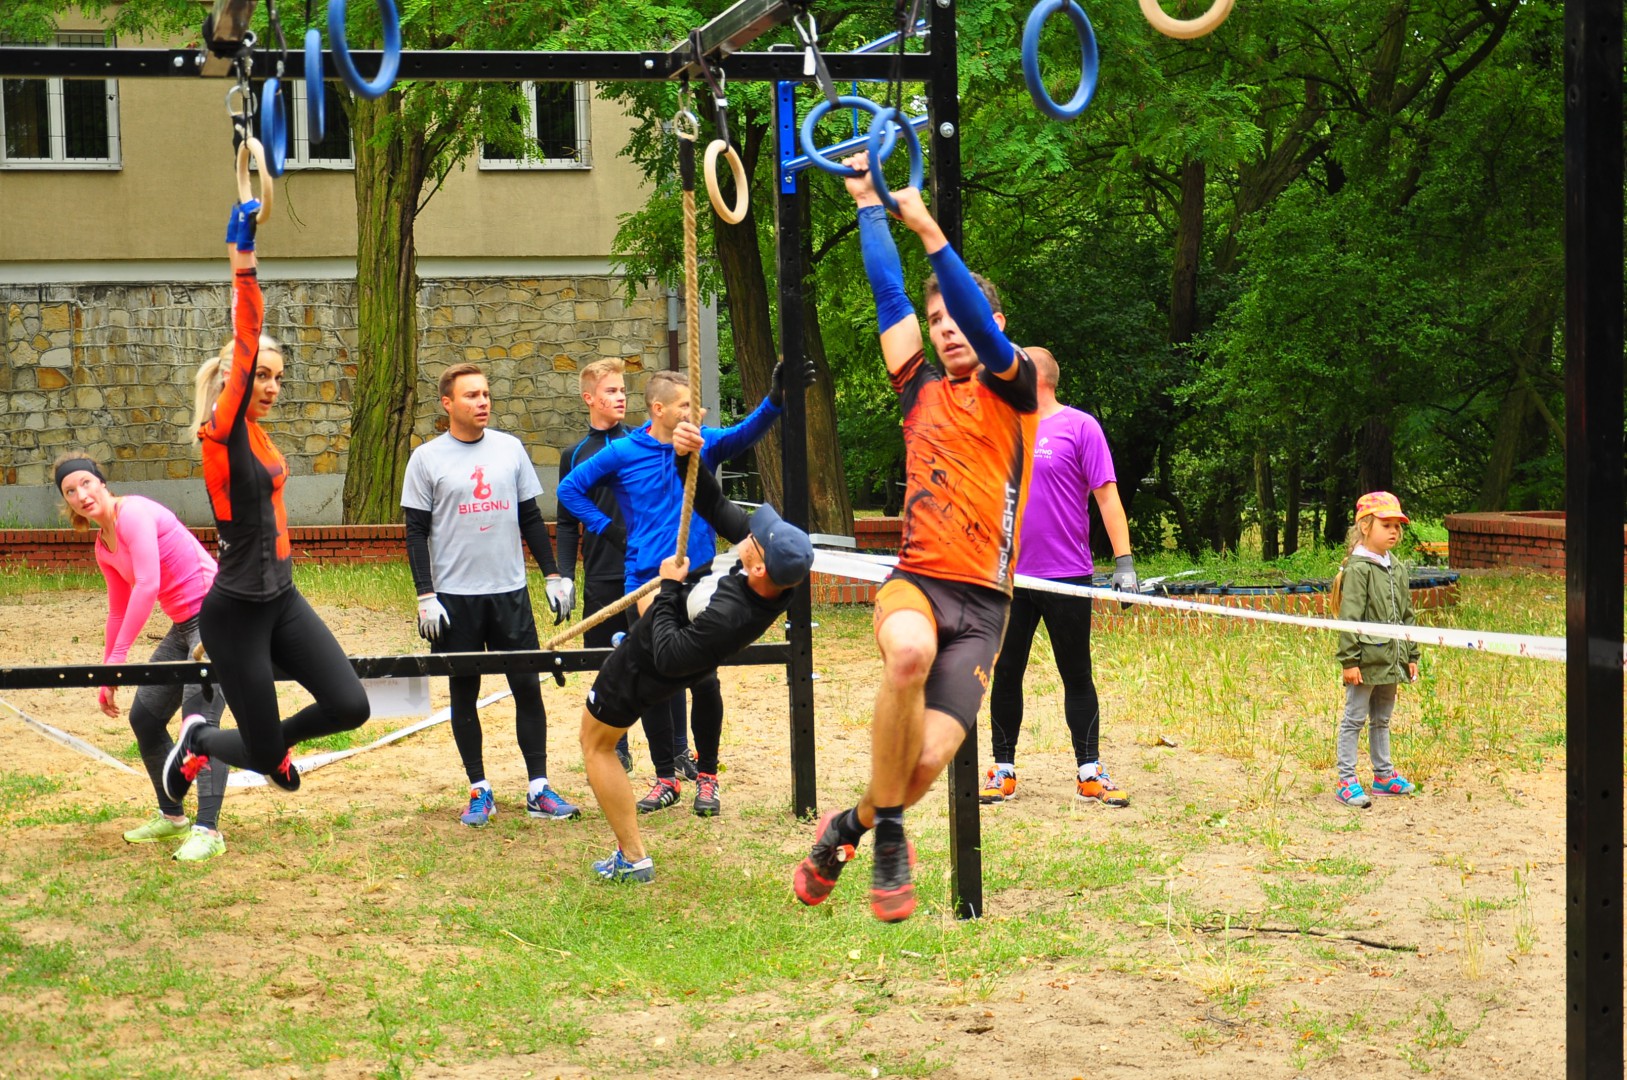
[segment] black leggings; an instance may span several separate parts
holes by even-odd
[[[371,714],[366,693],[343,649],[298,590],[291,588],[270,601],[239,600],[212,588],[199,611],[201,636],[225,699],[238,723],[235,731],[201,727],[193,737],[193,748],[200,754],[265,774],[277,768],[294,744],[362,726]],[[279,669],[298,682],[316,700],[286,720],[280,720],[276,691],[276,673]]]
[[[181,815],[184,809],[165,793],[162,780],[165,762],[174,744],[167,726],[179,710],[184,715],[202,715],[210,725],[217,727],[225,703],[219,691],[206,692],[201,685],[144,685],[137,689],[129,711],[129,722],[154,787],[159,811],[172,817]],[[206,828],[216,828],[230,769],[223,761],[209,764],[197,777],[198,806],[196,823]],[[199,639],[198,616],[194,616],[172,626],[150,657],[150,662],[187,661]]]
[[[1016,588],[1004,640],[995,664],[990,695],[994,762],[1015,763],[1015,749],[1023,718],[1023,683],[1033,638],[1042,618],[1046,626],[1064,689],[1064,715],[1072,737],[1076,762],[1081,765],[1098,761],[1099,703],[1092,676],[1090,648],[1091,598]],[[1063,579],[1067,584],[1091,584],[1090,578]]]
[[[450,621],[431,650],[440,653],[538,649],[538,638],[527,588],[508,593],[475,595],[438,594]],[[530,780],[547,777],[547,719],[537,672],[517,672],[506,675],[514,704],[516,737]],[[483,754],[483,733],[477,707],[481,684],[481,675],[448,677],[452,733],[470,785],[486,781]]]

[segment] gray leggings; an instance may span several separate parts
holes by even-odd
[[[184,811],[164,793],[162,780],[164,763],[173,745],[168,726],[179,710],[183,716],[196,714],[204,717],[210,725],[217,727],[225,705],[224,697],[218,687],[212,687],[212,698],[206,699],[201,684],[168,684],[139,686],[130,708],[129,720],[155,791],[159,810],[175,817]],[[196,779],[198,798],[197,824],[209,828],[217,828],[219,812],[226,791],[229,766],[223,762],[212,760]],[[150,657],[151,662],[187,661],[199,640],[198,620],[196,616],[172,626]]]
[[[1390,759],[1390,721],[1397,699],[1397,684],[1372,684],[1347,685],[1344,713],[1338,729],[1337,748],[1337,770],[1340,781],[1353,780],[1356,775],[1356,760],[1359,735],[1364,723],[1369,724],[1369,748],[1372,767],[1375,777],[1387,777],[1394,771]]]

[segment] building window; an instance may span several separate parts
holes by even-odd
[[[116,80],[50,79],[0,79],[0,167],[18,169],[117,169],[120,163]],[[53,44],[59,47],[106,47],[102,34],[60,34]]]
[[[515,118],[533,152],[524,156],[507,152],[489,143],[483,144],[480,161],[481,169],[584,169],[592,167],[589,128],[589,110],[591,95],[585,82],[527,82],[519,85],[528,106],[528,115]]]
[[[332,81],[324,82],[324,138],[315,144],[311,143],[306,108],[306,88],[303,80],[291,80],[279,96],[284,110],[288,135],[286,168],[345,170],[354,169],[354,156],[348,119],[342,105],[340,84]]]

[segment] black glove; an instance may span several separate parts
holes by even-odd
[[[785,362],[782,358],[776,364],[771,375],[771,387],[768,400],[777,408],[784,408],[784,392]],[[805,356],[803,363],[803,386],[812,386],[817,380],[817,370],[811,357]]]
[[[624,551],[626,547],[627,535],[625,527],[620,524],[614,522],[606,526],[599,535],[601,539]]]

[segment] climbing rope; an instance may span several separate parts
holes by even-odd
[[[700,397],[698,230],[695,190],[695,145],[699,136],[699,121],[688,105],[689,93],[686,81],[681,98],[680,107],[672,122],[673,133],[679,140],[679,155],[684,217],[685,300],[687,315],[687,354],[689,389],[692,410]],[[541,647],[545,650],[555,649],[627,609],[659,588],[661,579],[656,578],[550,638]],[[682,559],[687,551],[700,454],[689,454],[675,554]]]

